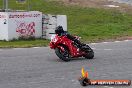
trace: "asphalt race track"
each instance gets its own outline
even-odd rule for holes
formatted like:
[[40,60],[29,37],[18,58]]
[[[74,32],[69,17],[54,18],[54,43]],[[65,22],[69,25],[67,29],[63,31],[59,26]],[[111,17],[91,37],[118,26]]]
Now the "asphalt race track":
[[[77,79],[78,79],[81,74],[81,68],[84,67],[89,73],[90,78],[93,79],[128,79],[132,80],[132,41],[122,41],[120,42],[116,41],[118,42],[100,43],[94,44],[90,44],[90,46],[94,49],[95,53],[95,58],[91,60],[81,58],[73,60],[69,62],[64,62],[58,59],[58,58],[55,54],[53,49],[52,51],[49,47],[35,48],[26,48],[20,49],[22,48],[10,49],[0,49],[0,88],[83,88],[79,83]],[[132,88],[132,86],[126,86],[122,87],[114,86],[88,86],[84,88]]]

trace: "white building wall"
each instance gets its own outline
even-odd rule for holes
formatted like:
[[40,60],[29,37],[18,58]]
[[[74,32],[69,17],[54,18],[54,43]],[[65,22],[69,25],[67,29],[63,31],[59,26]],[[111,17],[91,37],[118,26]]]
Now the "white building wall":
[[0,12],[0,40],[11,40],[15,38],[16,39],[20,37],[28,37],[32,36],[37,37],[41,37],[42,35],[42,13],[38,11],[32,11],[28,12]]
[[55,31],[56,27],[60,25],[63,26],[64,30],[67,31],[67,19],[66,15],[44,15],[43,28],[42,25],[42,12],[36,11],[31,11],[29,12],[0,12],[0,40],[7,40],[7,41],[9,40],[16,39],[20,37],[28,37],[33,36],[37,38],[42,36],[42,34],[44,38],[49,39],[50,39],[51,35],[55,33]]
[[[65,31],[67,31],[67,16],[65,15],[52,15],[48,14],[46,17],[46,20],[43,20],[49,22],[47,23],[49,24],[44,24],[43,28],[44,26],[44,32],[46,33],[45,36],[46,34],[45,38],[47,39],[50,39],[53,34],[55,34],[55,30],[57,26],[62,26]],[[44,21],[43,23],[45,23]],[[48,18],[48,21],[47,20]]]
[[57,15],[57,26],[61,25],[66,32],[67,30],[67,16],[65,15]]
[[28,36],[26,37],[32,36],[37,37],[41,37],[42,33],[42,13],[37,11],[32,11],[30,12],[9,12],[8,15],[9,19],[8,17],[9,21],[8,24],[9,40],[10,40],[14,38],[18,38],[24,36],[24,37]]
[[0,12],[0,40],[8,40],[8,14],[3,12]]

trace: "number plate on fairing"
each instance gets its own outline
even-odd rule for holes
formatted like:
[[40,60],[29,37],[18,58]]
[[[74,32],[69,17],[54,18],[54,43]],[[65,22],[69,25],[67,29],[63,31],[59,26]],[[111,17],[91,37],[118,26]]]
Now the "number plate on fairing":
[[56,42],[57,40],[56,35],[52,35],[51,38],[51,42]]

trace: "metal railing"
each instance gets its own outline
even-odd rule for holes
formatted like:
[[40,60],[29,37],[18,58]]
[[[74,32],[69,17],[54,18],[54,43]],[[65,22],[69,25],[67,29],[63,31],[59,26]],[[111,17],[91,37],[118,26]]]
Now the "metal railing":
[[5,12],[12,11],[17,11],[15,10],[22,11],[26,11],[24,10],[29,11],[31,9],[30,2],[31,4],[31,0],[0,0],[0,7],[1,11],[7,11]]

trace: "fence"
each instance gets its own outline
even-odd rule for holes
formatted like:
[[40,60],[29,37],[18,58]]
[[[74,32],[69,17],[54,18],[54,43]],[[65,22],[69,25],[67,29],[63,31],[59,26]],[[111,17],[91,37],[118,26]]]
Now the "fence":
[[[11,10],[22,10],[20,11],[25,10],[31,10],[33,5],[35,8],[35,4],[34,2],[33,4],[34,0],[24,0],[26,1],[22,0],[0,0],[0,9],[4,9],[6,7],[5,4],[6,6],[6,1],[8,1],[8,9]],[[22,3],[18,2],[20,1],[24,1]]]

